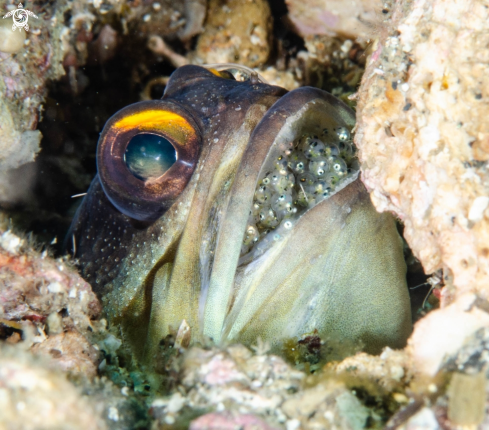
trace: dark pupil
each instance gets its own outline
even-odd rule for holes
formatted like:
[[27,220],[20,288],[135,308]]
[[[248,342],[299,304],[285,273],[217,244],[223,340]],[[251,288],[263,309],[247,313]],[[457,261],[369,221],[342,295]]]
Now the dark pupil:
[[176,161],[176,152],[174,147],[168,140],[163,137],[151,134],[140,134],[133,137],[127,146],[124,157],[126,165],[133,175],[144,181],[150,179],[159,177],[165,173]]

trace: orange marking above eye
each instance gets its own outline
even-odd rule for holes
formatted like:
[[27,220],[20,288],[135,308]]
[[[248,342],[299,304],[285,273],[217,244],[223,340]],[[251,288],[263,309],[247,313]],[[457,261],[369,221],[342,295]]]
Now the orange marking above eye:
[[232,74],[227,70],[218,71],[217,69],[211,68],[206,69],[215,75],[215,76],[226,79],[230,79],[235,80]]
[[207,70],[214,74],[215,76],[222,77],[220,72],[214,68],[208,68]]
[[169,128],[177,127],[184,130],[181,131],[194,133],[194,129],[185,118],[171,111],[157,110],[148,110],[129,115],[118,121],[113,126],[113,127],[125,130],[136,128],[143,130],[165,130]]

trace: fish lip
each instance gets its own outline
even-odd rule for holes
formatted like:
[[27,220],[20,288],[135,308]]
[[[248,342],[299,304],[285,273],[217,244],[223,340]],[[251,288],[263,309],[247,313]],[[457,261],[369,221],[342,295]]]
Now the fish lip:
[[[201,312],[204,316],[201,321],[212,321],[208,327],[204,327],[204,334],[218,341],[226,337],[223,324],[227,314],[234,301],[235,280],[239,262],[243,234],[245,230],[257,183],[263,170],[269,159],[272,149],[278,148],[277,139],[285,138],[288,134],[295,136],[300,132],[297,127],[310,126],[313,120],[326,116],[331,124],[353,127],[355,116],[353,110],[330,94],[312,87],[303,87],[284,94],[267,111],[251,133],[247,148],[235,176],[224,217],[221,221],[210,277],[205,282],[207,293],[205,309]],[[317,113],[303,120],[309,110]],[[212,312],[212,318],[205,315]],[[242,232],[241,236],[236,232]]]

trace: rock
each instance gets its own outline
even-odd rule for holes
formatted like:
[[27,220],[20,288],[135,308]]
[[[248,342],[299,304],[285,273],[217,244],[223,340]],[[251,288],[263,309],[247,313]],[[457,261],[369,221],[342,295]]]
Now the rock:
[[[10,231],[0,232],[0,324],[11,331],[16,330],[17,335],[22,332],[22,347],[26,349],[30,348],[34,353],[42,355],[51,360],[61,369],[77,377],[92,379],[96,376],[99,362],[99,350],[91,344],[99,341],[105,349],[114,350],[114,344],[121,343],[112,335],[106,335],[104,321],[97,321],[101,311],[101,306],[90,286],[70,267],[62,260],[55,260],[44,253],[40,253],[30,248],[26,239],[21,238]],[[15,338],[11,336],[6,339],[11,343],[17,343]],[[112,348],[106,347],[107,342]]]
[[362,179],[371,193],[372,200],[378,211],[392,211],[404,222],[404,238],[428,274],[440,269],[445,271],[445,283],[459,292],[477,291],[487,298],[489,293],[489,212],[487,205],[489,174],[487,167],[489,156],[489,130],[486,119],[489,113],[489,77],[487,61],[489,54],[489,13],[484,1],[476,0],[465,1],[423,0],[414,2],[398,1],[390,12],[391,19],[381,31],[368,63],[358,95],[357,130],[355,141],[358,147],[363,171]]
[[356,396],[346,390],[336,398],[336,402],[339,414],[342,419],[344,424],[343,428],[350,428],[354,430],[358,430],[362,429],[366,426],[368,418],[370,417],[370,411],[363,405],[361,403]]
[[403,350],[393,350],[386,346],[379,356],[375,356],[364,353],[357,353],[356,355],[349,357],[338,363],[331,363],[326,366],[326,370],[331,370],[339,374],[346,374],[354,378],[371,380],[387,391],[391,392],[403,390],[404,385],[412,379],[411,362],[409,355]]
[[466,338],[461,348],[457,350],[455,354],[446,356],[442,365],[442,369],[447,372],[462,372],[473,375],[485,370],[486,372],[486,376],[489,380],[489,327],[485,327],[476,331],[470,336]]
[[477,307],[475,295],[467,294],[458,298],[454,303],[442,309],[432,311],[415,325],[414,331],[408,342],[408,351],[412,357],[414,368],[418,372],[433,376],[440,370],[444,359],[457,353],[462,347],[467,338],[483,327],[489,327],[489,314]]
[[276,69],[275,67],[270,66],[263,70],[259,70],[260,75],[266,80],[268,84],[273,85],[280,86],[290,91],[299,87],[300,84],[295,76],[292,72],[288,71],[281,71]]
[[[279,357],[273,355],[255,354],[242,345],[234,345],[222,350],[216,349],[206,350],[195,347],[190,348],[185,354],[179,370],[182,376],[179,390],[182,396],[178,392],[167,398],[157,398],[152,405],[153,415],[161,425],[175,423],[185,410],[212,410],[218,413],[229,411],[231,415],[217,416],[223,423],[224,429],[231,422],[241,422],[246,426],[251,426],[255,417],[268,417],[268,426],[276,426],[285,421],[286,417],[280,407],[289,392],[298,390],[305,375],[293,369]],[[196,428],[202,428],[208,425],[213,415],[195,423]]]
[[[46,25],[43,18],[49,13],[49,18],[62,17],[64,11],[62,6],[57,10],[48,6],[27,5],[40,19],[29,19],[30,30],[27,40],[13,53],[0,52],[0,135],[0,201],[18,202],[22,194],[18,195],[11,191],[13,187],[11,174],[9,170],[14,169],[26,163],[33,161],[40,148],[41,133],[36,128],[40,113],[40,106],[46,94],[46,82],[50,79],[58,80],[65,73],[61,63],[62,59],[63,41],[61,34],[62,26],[56,26]],[[19,29],[16,34],[25,33],[24,29]],[[33,186],[31,182],[26,184],[27,189]],[[12,23],[10,18],[1,21]],[[25,40],[27,34],[21,34]]]
[[189,428],[191,430],[233,430],[237,428],[244,430],[278,430],[278,428],[270,426],[264,421],[250,414],[208,413],[192,421]]
[[[291,421],[298,422],[297,428],[303,429],[328,428],[339,428],[344,429],[359,430],[364,428],[368,419],[372,418],[371,413],[343,383],[338,381],[333,378],[329,378],[314,386],[290,396],[282,405],[282,409],[286,415]],[[287,428],[291,425],[289,420]]]
[[79,332],[71,331],[73,332],[62,333],[50,336],[43,342],[35,345],[32,349],[33,353],[43,354],[49,356],[61,369],[70,373],[75,376],[83,376],[92,379],[97,375],[97,370],[99,359],[99,353]]
[[52,429],[56,428],[77,430],[86,429],[102,430],[107,428],[102,417],[102,410],[97,402],[85,396],[67,380],[65,375],[44,365],[42,361],[34,359],[32,355],[23,351],[19,348],[0,346],[0,407],[2,412],[0,416],[0,428],[11,429]]
[[237,0],[210,0],[209,3],[204,31],[199,37],[195,53],[196,59],[191,62],[204,63],[237,63],[254,68],[265,63],[270,53],[271,21],[270,7],[265,0],[254,0],[253,2]]
[[379,13],[380,4],[374,0],[354,0],[346,2],[339,0],[286,0],[290,19],[295,26],[299,34],[304,37],[311,35],[324,35],[346,37],[355,39],[360,38],[365,40],[370,38],[373,27],[381,22],[383,16]]
[[282,407],[285,413],[290,417],[299,417],[301,416],[306,417],[314,413],[319,410],[320,405],[322,405],[331,394],[332,390],[331,388],[321,384],[287,400],[285,402]]
[[[101,310],[101,306],[90,285],[62,260],[56,260],[50,257],[45,253],[40,253],[29,248],[26,240],[17,236],[10,231],[0,232],[0,317],[10,321],[24,321],[28,323],[43,324],[49,316],[53,322],[62,318],[62,329],[74,328],[83,335],[87,335],[92,332],[91,321],[99,317]],[[62,312],[66,313],[63,317],[54,315]],[[56,330],[61,331],[60,326]]]
[[403,425],[398,427],[398,430],[437,430],[441,428],[436,418],[434,413],[430,408],[424,407],[418,412],[414,415]]
[[484,419],[486,406],[486,378],[483,372],[473,375],[469,375],[460,373],[456,373],[452,376],[448,392],[448,411],[447,415],[449,420],[455,425],[468,426],[476,426],[482,423]]
[[[185,416],[204,410],[210,413],[193,421],[190,429],[225,429],[232,425],[247,428],[271,429],[285,427],[290,430],[306,430],[336,428],[359,430],[365,427],[369,421],[380,425],[379,416],[383,411],[374,412],[372,408],[365,406],[354,390],[347,386],[347,381],[372,396],[378,396],[387,387],[394,386],[401,391],[401,373],[397,370],[391,376],[390,369],[406,361],[404,353],[385,350],[382,358],[358,354],[358,363],[375,362],[378,369],[382,360],[387,364],[375,374],[367,376],[367,372],[349,373],[346,369],[355,362],[328,366],[324,372],[307,378],[305,374],[296,370],[277,356],[267,354],[265,345],[258,345],[256,355],[242,345],[234,345],[226,348],[206,350],[195,347],[190,348],[185,354],[179,368],[182,378],[172,395],[155,399],[150,407],[159,429],[171,425],[180,425]],[[378,377],[386,381],[394,377],[395,381],[383,387],[376,385]],[[366,377],[371,377],[371,382],[365,383]]]
[[3,19],[0,23],[0,52],[5,53],[15,53],[19,51],[24,45],[26,39],[25,31],[12,31],[12,21],[9,19]]

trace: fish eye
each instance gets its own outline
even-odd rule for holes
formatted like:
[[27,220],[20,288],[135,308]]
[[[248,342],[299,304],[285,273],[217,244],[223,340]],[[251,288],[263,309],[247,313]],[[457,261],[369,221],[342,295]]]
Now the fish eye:
[[161,136],[145,133],[134,136],[128,143],[124,156],[124,160],[129,171],[136,177],[144,181],[158,178],[167,172],[176,160],[176,150],[169,140]]
[[176,103],[163,100],[153,100],[133,104],[116,113],[106,124],[99,140],[97,151],[97,168],[102,187],[108,199],[122,213],[134,219],[142,221],[154,221],[170,208],[186,187],[196,167],[202,144],[202,140],[199,127],[187,111],[179,107]]

